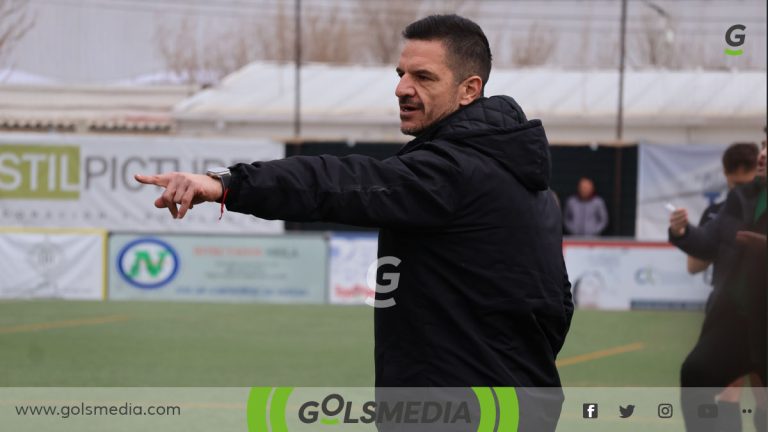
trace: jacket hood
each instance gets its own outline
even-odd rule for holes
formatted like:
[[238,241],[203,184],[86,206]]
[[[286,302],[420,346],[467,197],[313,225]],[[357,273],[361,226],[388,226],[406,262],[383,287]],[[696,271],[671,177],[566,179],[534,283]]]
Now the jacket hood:
[[546,190],[549,186],[551,174],[551,165],[548,141],[540,120],[528,120],[520,106],[510,96],[493,96],[489,98],[481,98],[445,118],[414,140],[418,142],[443,140],[470,147],[496,160],[505,169],[510,172],[529,190]]

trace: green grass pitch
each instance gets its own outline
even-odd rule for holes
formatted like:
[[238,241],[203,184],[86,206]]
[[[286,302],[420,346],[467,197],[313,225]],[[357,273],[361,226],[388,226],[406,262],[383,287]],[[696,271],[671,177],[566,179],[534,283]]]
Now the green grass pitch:
[[[0,305],[0,387],[48,386],[147,386],[156,387],[199,386],[373,386],[373,310],[365,306],[307,306],[251,304],[212,304],[147,302],[2,301]],[[565,363],[560,369],[564,386],[677,386],[679,366],[695,342],[703,314],[692,312],[617,312],[581,310],[576,312],[566,345],[558,358]]]

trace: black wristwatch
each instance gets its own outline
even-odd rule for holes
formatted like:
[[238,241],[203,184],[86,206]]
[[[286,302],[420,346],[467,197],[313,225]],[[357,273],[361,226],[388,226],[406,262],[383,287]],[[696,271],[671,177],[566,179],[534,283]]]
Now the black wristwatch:
[[222,202],[228,190],[231,180],[231,173],[229,168],[225,167],[214,167],[208,169],[206,173],[209,177],[221,180],[222,188],[222,195],[223,193]]

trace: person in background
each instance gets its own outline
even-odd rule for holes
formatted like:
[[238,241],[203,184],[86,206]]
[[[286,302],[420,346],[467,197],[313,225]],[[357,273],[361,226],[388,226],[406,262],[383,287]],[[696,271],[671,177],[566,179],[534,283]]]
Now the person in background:
[[[727,148],[722,157],[722,166],[728,189],[730,191],[737,186],[753,182],[756,173],[759,148],[752,143],[736,143]],[[741,399],[741,390],[746,381],[745,377],[740,377],[733,382],[717,397],[718,417],[722,430],[728,430],[733,432],[742,431],[740,399]],[[692,255],[687,255],[687,268],[689,273],[694,274],[707,270],[713,262],[709,260],[698,258]],[[707,207],[703,213],[698,225],[702,227],[714,220],[722,208],[725,201],[714,203]],[[707,311],[711,303],[712,293],[707,303]],[[715,265],[712,265],[712,275],[716,272]],[[752,382],[758,379],[753,373]]]
[[[757,161],[759,150],[755,144],[751,143],[736,143],[727,148],[722,157],[722,164],[724,176],[726,180],[728,191],[731,191],[735,186],[749,183],[754,180],[757,167]],[[688,254],[687,265],[688,273],[695,274],[705,271],[712,263],[711,261],[699,259]],[[724,200],[718,203],[713,203],[705,209],[700,219],[698,226],[702,226],[716,217],[725,202]]]
[[603,199],[595,193],[595,189],[593,181],[587,177],[583,177],[579,180],[577,194],[569,197],[566,202],[564,220],[566,232],[573,235],[584,236],[599,236],[608,224],[608,213]]
[[[700,227],[694,227],[688,223],[687,210],[675,209],[670,218],[669,241],[685,252],[701,259],[714,261],[717,269],[713,282],[715,286],[698,341],[681,367],[681,401],[686,430],[699,432],[722,431],[722,419],[717,418],[710,407],[714,405],[717,395],[727,386],[746,374],[754,373],[758,379],[755,384],[762,387],[767,375],[768,314],[767,309],[768,279],[766,271],[766,233],[768,222],[766,187],[766,143],[764,139],[759,156],[755,180],[747,184],[734,187],[716,218]],[[766,431],[765,389],[756,389],[757,408],[752,416],[757,431]],[[727,431],[735,430],[735,425],[728,425]]]

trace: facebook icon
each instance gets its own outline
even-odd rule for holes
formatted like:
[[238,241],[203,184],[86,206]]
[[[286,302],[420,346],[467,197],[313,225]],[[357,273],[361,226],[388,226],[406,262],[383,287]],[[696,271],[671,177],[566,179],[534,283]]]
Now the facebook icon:
[[594,419],[598,418],[598,404],[594,403],[587,403],[583,404],[583,418],[588,419]]

